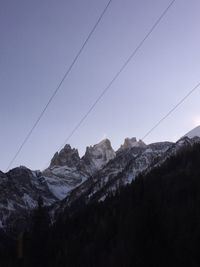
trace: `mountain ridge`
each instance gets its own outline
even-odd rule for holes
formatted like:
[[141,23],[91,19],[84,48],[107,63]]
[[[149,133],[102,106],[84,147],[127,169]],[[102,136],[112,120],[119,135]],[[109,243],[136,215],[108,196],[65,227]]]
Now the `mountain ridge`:
[[0,228],[10,227],[26,215],[37,206],[38,200],[42,196],[45,206],[51,206],[51,214],[54,219],[65,207],[82,198],[87,203],[90,201],[102,201],[108,196],[110,192],[116,192],[118,188],[131,182],[140,174],[148,171],[162,163],[168,158],[187,146],[191,146],[195,143],[200,141],[199,137],[190,138],[186,136],[175,143],[169,142],[159,142],[146,145],[141,140],[137,141],[136,138],[126,138],[123,145],[116,151],[113,150],[110,140],[106,139],[95,145],[87,147],[85,155],[80,157],[77,149],[73,148],[68,144],[59,152],[55,153],[48,168],[43,171],[33,171],[23,166],[13,169],[6,173],[0,172],[0,188],[1,192],[0,201]]

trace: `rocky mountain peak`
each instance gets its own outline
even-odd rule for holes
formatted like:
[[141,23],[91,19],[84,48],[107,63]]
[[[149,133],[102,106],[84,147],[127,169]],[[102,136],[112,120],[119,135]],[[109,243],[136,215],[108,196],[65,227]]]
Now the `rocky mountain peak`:
[[94,155],[99,152],[99,153],[103,153],[107,151],[111,151],[115,153],[111,145],[111,143],[109,139],[105,139],[103,140],[97,144],[96,144],[92,146],[88,146],[86,149],[85,157],[88,154],[94,154]]
[[103,166],[109,161],[115,157],[115,152],[112,147],[109,139],[105,139],[93,146],[90,146],[86,148],[86,152],[82,159],[85,164],[95,171],[99,169]]
[[97,149],[100,148],[107,150],[113,150],[114,151],[111,145],[111,143],[109,139],[105,139],[103,140],[97,144],[92,147]]
[[61,166],[75,167],[76,166],[79,164],[80,160],[79,154],[77,149],[73,148],[68,144],[59,152],[56,152],[54,156],[51,161],[50,167]]
[[119,150],[120,151],[125,150],[123,149],[128,149],[134,147],[144,147],[146,146],[144,142],[142,140],[136,141],[138,140],[134,137],[132,138],[125,138],[123,146],[122,144]]

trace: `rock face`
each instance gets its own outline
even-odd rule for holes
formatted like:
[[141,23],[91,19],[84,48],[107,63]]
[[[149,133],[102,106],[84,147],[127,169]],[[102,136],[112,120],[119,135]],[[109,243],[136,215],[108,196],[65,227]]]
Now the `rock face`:
[[82,159],[82,166],[84,166],[86,172],[90,174],[91,175],[95,173],[95,172],[99,170],[104,166],[111,160],[114,158],[115,158],[115,152],[112,147],[111,144],[110,140],[106,139],[93,146],[92,146],[86,148],[86,152]]
[[53,158],[52,158],[50,166],[51,168],[57,166],[62,166],[75,167],[79,164],[80,160],[79,154],[77,149],[72,149],[70,145],[67,144],[60,152],[61,153],[56,152]]
[[144,147],[146,146],[144,142],[142,140],[136,141],[138,140],[134,137],[132,138],[127,138],[124,140],[124,144],[122,145],[121,146],[118,151],[125,150],[123,149],[128,149],[134,147]]

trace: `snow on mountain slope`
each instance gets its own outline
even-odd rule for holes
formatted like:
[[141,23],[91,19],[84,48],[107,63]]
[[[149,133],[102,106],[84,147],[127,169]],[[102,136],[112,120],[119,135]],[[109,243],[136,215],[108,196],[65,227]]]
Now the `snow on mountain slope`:
[[116,192],[116,190],[122,186],[132,182],[139,174],[148,172],[154,168],[162,164],[170,157],[174,155],[183,149],[187,147],[191,147],[195,142],[200,142],[200,138],[195,138],[191,139],[186,136],[175,143],[167,142],[163,142],[155,143],[148,145],[144,146],[138,146],[122,150],[120,150],[116,153],[116,157],[112,160],[93,176],[88,179],[78,187],[71,191],[67,198],[66,198],[58,204],[54,205],[52,211],[52,215],[56,217],[59,213],[63,211],[66,207],[71,206],[76,207],[73,204],[80,200],[87,202],[95,200],[96,201],[103,201],[110,192]]
[[88,178],[88,175],[82,172],[80,168],[80,164],[81,160],[79,156],[78,151],[77,149],[71,148],[71,146],[67,144],[60,152],[56,152],[51,161],[50,165],[47,169],[42,172],[42,175],[46,182],[50,191],[51,191],[54,196],[60,200],[66,197],[69,192]]
[[69,192],[77,186],[81,184],[83,182],[89,177],[76,168],[70,168],[66,166],[64,166],[58,167],[57,165],[57,167],[53,167],[45,170],[43,173],[43,177],[45,180],[47,184],[49,189],[55,197],[56,197],[60,200],[66,197]]
[[86,195],[86,196],[90,197],[99,190],[107,183],[112,179],[115,177],[124,169],[131,158],[136,156],[144,150],[144,148],[137,147],[133,147],[131,150],[129,149],[124,150],[117,153],[115,158],[110,161],[98,172],[94,175],[92,176],[85,182],[70,193],[69,198],[69,203],[73,202],[74,201],[82,195]]
[[108,162],[99,172],[92,176],[79,186],[70,192],[67,198],[62,201],[57,205],[55,205],[53,213],[58,213],[64,209],[67,206],[71,205],[79,199],[83,199],[87,202],[92,200],[100,200],[104,199],[109,193],[117,190],[121,186],[131,182],[136,176],[142,172],[150,167],[154,162],[158,162],[161,157],[173,146],[173,143],[167,142],[162,142],[149,145],[145,145],[129,147],[126,149],[119,150],[116,154],[116,157]]
[[85,155],[80,159],[77,149],[72,149],[70,145],[66,145],[59,153],[57,152],[54,156],[49,167],[42,173],[45,180],[48,186],[50,191],[60,200],[66,197],[70,191],[80,185],[84,182],[92,175],[100,169],[109,161],[115,157],[115,153],[111,146],[110,140],[106,139],[93,146],[87,147]]
[[190,137],[188,138],[200,137],[200,126],[197,126],[197,127],[187,133],[185,136]]
[[25,167],[21,167],[11,170],[7,173],[0,172],[0,227],[8,226],[16,223],[16,219],[22,218],[28,216],[29,212],[37,206],[39,197],[43,198],[44,205],[48,206],[59,200],[63,199],[75,188],[84,182],[93,174],[97,171],[111,159],[116,155],[112,148],[109,140],[103,140],[102,142],[88,149],[85,156],[81,160],[77,150],[70,147],[70,145],[66,145],[59,153],[57,152],[52,159],[49,167],[42,172],[38,171],[32,171]]

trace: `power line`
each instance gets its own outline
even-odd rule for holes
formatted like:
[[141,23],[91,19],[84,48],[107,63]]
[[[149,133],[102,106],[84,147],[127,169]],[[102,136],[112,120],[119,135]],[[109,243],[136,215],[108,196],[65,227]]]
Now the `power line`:
[[113,0],[109,0],[103,11],[93,27],[83,44],[78,52],[75,57],[71,64],[65,73],[62,79],[49,99],[47,103],[43,109],[32,127],[26,136],[24,140],[20,146],[16,153],[10,162],[6,170],[7,171],[8,171],[20,153],[24,146],[27,142],[35,129],[45,113],[47,109],[57,94],[61,87],[64,82],[70,73],[75,64],[83,51],[85,47],[91,38],[97,27],[101,21],[106,12],[110,5],[112,1]]
[[173,113],[182,103],[186,101],[187,98],[197,90],[200,86],[200,81],[196,86],[185,95],[171,110],[156,123],[143,137],[142,140],[143,140],[151,134],[159,125]]
[[131,54],[127,59],[120,69],[106,87],[101,93],[86,113],[81,119],[70,133],[63,144],[58,150],[60,150],[69,140],[80,127],[85,120],[86,120],[89,115],[93,110],[98,103],[103,97],[117,79],[127,66],[134,57],[145,42],[155,29],[167,13],[172,6],[176,0],[174,0],[170,2],[170,3],[167,7],[162,13],[153,25],[145,36],[139,43],[132,53]]

